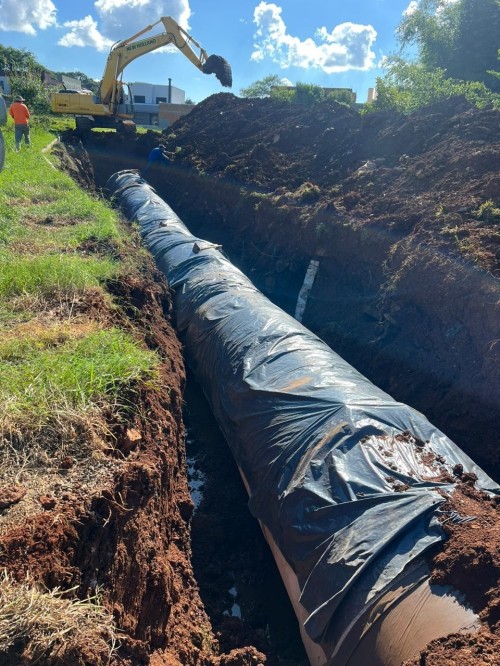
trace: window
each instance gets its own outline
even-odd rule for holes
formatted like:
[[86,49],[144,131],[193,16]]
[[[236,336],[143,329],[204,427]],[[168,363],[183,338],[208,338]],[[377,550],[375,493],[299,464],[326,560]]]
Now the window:
[[134,102],[137,103],[145,103],[145,96],[139,95],[134,95]]
[[156,102],[157,104],[161,102],[167,103],[166,102],[166,97],[156,97]]

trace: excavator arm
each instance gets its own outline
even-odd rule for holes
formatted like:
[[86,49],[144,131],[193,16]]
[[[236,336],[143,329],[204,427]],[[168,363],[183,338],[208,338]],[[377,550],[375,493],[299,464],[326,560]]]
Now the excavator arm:
[[[166,45],[172,44],[182,52],[199,70],[206,74],[214,74],[224,87],[232,86],[232,75],[229,63],[221,57],[214,55],[208,56],[206,52],[197,41],[182,28],[170,17],[161,17],[157,22],[148,26],[131,37],[115,44],[110,51],[99,91],[99,101],[112,107],[119,102],[122,86],[120,80],[122,73],[126,66],[139,57]],[[164,28],[164,32],[142,39],[138,39],[161,23]]]

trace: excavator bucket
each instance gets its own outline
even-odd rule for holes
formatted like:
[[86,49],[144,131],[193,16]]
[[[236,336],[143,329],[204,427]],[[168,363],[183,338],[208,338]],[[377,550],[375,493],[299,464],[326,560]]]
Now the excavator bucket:
[[225,59],[217,55],[210,55],[203,65],[203,73],[208,74],[215,74],[216,77],[224,87],[232,87],[232,72],[231,67]]

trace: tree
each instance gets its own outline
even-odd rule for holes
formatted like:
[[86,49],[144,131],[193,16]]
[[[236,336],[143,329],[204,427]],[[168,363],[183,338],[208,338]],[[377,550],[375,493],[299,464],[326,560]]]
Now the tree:
[[500,92],[500,81],[489,74],[489,70],[494,70],[498,64],[498,51],[500,47],[500,0],[462,0],[458,4],[459,15],[460,19],[457,27],[456,42],[454,46],[454,58],[448,70],[449,75],[458,78],[471,81],[480,81],[496,92]]
[[43,68],[37,61],[34,55],[29,51],[25,49],[17,49],[0,45],[0,68],[10,77],[11,74],[16,74],[21,75],[27,71],[37,71],[41,73]]
[[267,76],[260,80],[255,82],[246,88],[240,89],[240,96],[246,98],[262,98],[271,96],[271,91],[273,87],[282,85],[282,79],[277,75],[273,74]]
[[500,92],[500,83],[488,72],[497,66],[497,53],[500,46],[500,0],[459,0],[453,4],[443,0],[421,0],[415,10],[404,18],[397,30],[397,36],[403,49],[411,45],[416,46],[418,53],[418,62],[430,69],[439,68],[445,70],[447,75],[452,78],[467,81],[480,81],[496,92]]
[[388,71],[385,77],[377,79],[377,99],[373,106],[375,109],[391,108],[404,113],[410,113],[423,106],[445,99],[458,96],[462,96],[477,107],[483,107],[490,105],[500,109],[500,95],[496,94],[480,82],[472,81],[462,81],[448,77],[444,69],[436,68],[432,69],[421,63],[410,62],[394,55],[390,60]]
[[33,54],[29,51],[25,49],[16,49],[0,45],[0,66],[8,77],[12,96],[21,95],[26,101],[30,109],[38,113],[49,113],[50,107],[48,93],[42,82],[42,76],[43,68],[38,62]]

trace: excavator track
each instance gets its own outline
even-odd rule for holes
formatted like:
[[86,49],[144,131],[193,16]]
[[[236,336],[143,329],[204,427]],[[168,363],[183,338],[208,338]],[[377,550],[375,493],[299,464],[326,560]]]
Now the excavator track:
[[220,81],[221,85],[225,87],[232,87],[232,72],[230,64],[223,58],[217,55],[210,55],[207,59],[203,66],[203,73],[208,74],[215,74],[216,78]]

